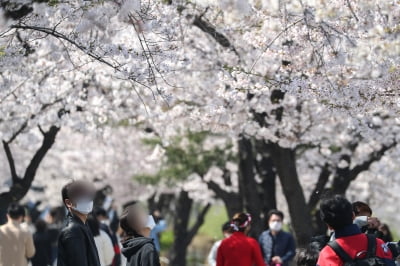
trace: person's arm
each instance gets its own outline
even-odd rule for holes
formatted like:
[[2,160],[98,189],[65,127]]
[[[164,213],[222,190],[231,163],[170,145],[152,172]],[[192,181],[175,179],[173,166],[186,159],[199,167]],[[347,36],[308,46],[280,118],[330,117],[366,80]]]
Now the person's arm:
[[113,245],[110,237],[103,231],[101,231],[102,237],[103,252],[104,260],[105,265],[111,265],[115,254],[114,251]]
[[153,245],[149,244],[146,244],[143,248],[142,252],[143,256],[142,256],[140,265],[149,266],[159,266],[160,264],[160,262],[158,254],[155,249]]
[[286,253],[281,257],[281,260],[284,262],[282,263],[288,262],[293,259],[296,253],[296,248],[294,239],[292,235],[288,234],[288,240]]
[[208,262],[209,266],[216,266],[217,253],[219,245],[220,245],[220,244],[219,240],[218,242],[214,243],[209,253],[208,258]]
[[223,266],[225,265],[224,262],[223,252],[224,254],[223,248],[223,244],[222,242],[218,249],[217,255],[216,266]]
[[254,241],[252,249],[253,257],[253,262],[254,262],[256,266],[264,266],[267,264],[264,261],[261,251],[261,248],[258,242],[256,241]]
[[265,245],[265,235],[263,232],[260,236],[258,241],[261,249],[262,254],[264,261],[264,262],[266,265],[270,262],[267,261],[267,251]]
[[153,231],[157,234],[158,234],[166,230],[167,228],[167,224],[166,220],[163,219],[159,221],[153,229]]
[[33,237],[31,233],[30,232],[26,232],[27,236],[25,243],[25,256],[27,259],[32,258],[35,254],[35,248],[33,240]]

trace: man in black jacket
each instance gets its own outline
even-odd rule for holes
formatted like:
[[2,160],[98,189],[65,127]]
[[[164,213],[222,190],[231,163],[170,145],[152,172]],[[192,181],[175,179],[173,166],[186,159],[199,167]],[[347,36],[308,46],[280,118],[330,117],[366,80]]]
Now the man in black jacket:
[[62,198],[65,205],[68,210],[67,224],[61,231],[58,241],[58,255],[57,266],[100,266],[99,258],[93,236],[86,224],[87,215],[92,211],[93,203],[94,189],[90,183],[83,181],[72,181],[63,187],[62,192]]

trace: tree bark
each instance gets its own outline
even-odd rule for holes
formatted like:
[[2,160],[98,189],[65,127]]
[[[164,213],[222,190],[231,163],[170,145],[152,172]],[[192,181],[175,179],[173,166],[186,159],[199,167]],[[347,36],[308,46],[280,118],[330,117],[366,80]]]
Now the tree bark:
[[251,141],[243,136],[241,136],[239,140],[239,184],[242,195],[244,198],[244,204],[245,208],[252,216],[252,228],[249,236],[257,237],[260,235],[264,227],[260,215],[262,211],[261,209],[262,203],[258,193],[258,185],[255,179],[255,172],[253,150]]
[[21,178],[18,177],[15,171],[15,163],[13,159],[10,147],[8,142],[3,141],[3,145],[9,162],[10,168],[12,175],[12,185],[8,192],[4,192],[0,194],[0,210],[4,210],[7,209],[9,204],[13,202],[17,202],[23,198],[28,192],[35,177],[38,168],[43,159],[54,143],[56,136],[60,129],[60,128],[55,126],[51,126],[47,132],[41,131],[43,135],[43,140],[41,145],[32,158],[29,164],[26,169],[23,177]]
[[[261,179],[260,192],[260,196],[262,200],[262,213],[265,218],[270,210],[277,208],[276,201],[276,172],[272,158],[272,154],[270,148],[264,140],[258,141],[257,139],[255,142],[255,148],[258,155],[261,155],[261,160],[255,162],[256,169],[258,174]],[[266,226],[266,222],[264,218],[264,226]]]
[[332,192],[335,194],[345,194],[351,183],[353,181],[357,178],[359,174],[363,172],[368,170],[372,163],[379,161],[385,154],[388,151],[397,145],[397,141],[393,141],[390,145],[383,145],[379,150],[375,151],[370,154],[369,159],[350,169],[351,161],[351,157],[348,155],[343,155],[342,158],[344,160],[348,163],[348,166],[344,168],[338,168],[335,174],[332,184]]
[[204,207],[198,216],[194,225],[190,229],[189,226],[191,212],[193,205],[193,200],[189,197],[188,192],[182,190],[179,194],[176,205],[176,216],[175,216],[173,229],[175,237],[171,252],[171,265],[182,266],[186,266],[187,249],[191,242],[193,238],[196,234],[201,226],[204,222],[205,215],[206,215],[211,205],[209,204]]
[[310,212],[303,193],[303,190],[299,181],[296,165],[295,151],[291,149],[281,147],[275,143],[271,143],[272,150],[274,155],[273,158],[286,200],[287,200],[290,215],[297,242],[300,247],[305,247],[309,242],[312,235],[311,218]]

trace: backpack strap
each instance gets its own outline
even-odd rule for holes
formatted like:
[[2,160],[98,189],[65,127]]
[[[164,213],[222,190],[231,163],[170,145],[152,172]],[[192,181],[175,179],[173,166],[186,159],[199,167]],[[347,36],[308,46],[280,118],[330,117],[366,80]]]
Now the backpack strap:
[[348,262],[352,262],[353,260],[343,248],[338,244],[336,240],[328,243],[328,246],[332,248],[334,251],[340,258],[344,263]]
[[369,234],[367,235],[368,245],[368,250],[367,257],[369,258],[376,257],[376,237],[373,235]]

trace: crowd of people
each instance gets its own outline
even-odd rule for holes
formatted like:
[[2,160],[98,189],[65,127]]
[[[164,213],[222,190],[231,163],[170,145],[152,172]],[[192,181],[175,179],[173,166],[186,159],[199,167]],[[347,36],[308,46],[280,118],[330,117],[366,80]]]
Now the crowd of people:
[[242,265],[271,266],[284,266],[288,265],[309,266],[374,265],[396,265],[396,259],[399,255],[400,242],[394,242],[389,227],[385,224],[381,224],[378,218],[372,216],[372,210],[366,203],[360,202],[351,203],[341,195],[335,195],[321,200],[320,208],[321,220],[325,222],[331,234],[322,235],[313,237],[307,247],[296,250],[294,238],[291,234],[282,230],[283,213],[277,210],[270,211],[268,215],[268,223],[269,229],[261,234],[258,242],[254,239],[246,236],[251,226],[251,215],[242,213],[235,215],[231,222],[223,225],[224,240],[216,242],[210,252],[208,259],[208,264],[214,266],[238,266]]
[[[93,205],[94,191],[92,184],[84,181],[72,181],[64,186],[61,193],[66,212],[65,218],[59,208],[49,211],[47,219],[36,219],[33,229],[26,215],[25,208],[17,204],[10,204],[7,214],[8,222],[0,227],[0,266],[47,266],[51,265],[66,266],[160,266],[159,254],[160,250],[158,234],[166,229],[166,223],[157,211],[150,215],[140,203],[132,202],[126,205],[117,225],[113,224],[111,216],[115,217],[115,213],[110,214],[107,209]],[[284,213],[272,209],[268,214],[268,230],[264,231],[257,240],[248,236],[252,222],[251,214],[239,213],[233,216],[231,220],[222,226],[224,239],[214,243],[206,262],[211,266],[287,266],[295,264],[300,266],[361,265],[395,265],[399,252],[399,242],[394,242],[389,227],[385,224],[381,224],[378,218],[372,216],[372,210],[366,203],[360,202],[351,203],[344,196],[336,195],[321,200],[320,209],[321,218],[332,234],[313,237],[307,247],[296,249],[294,236],[283,230]]]

